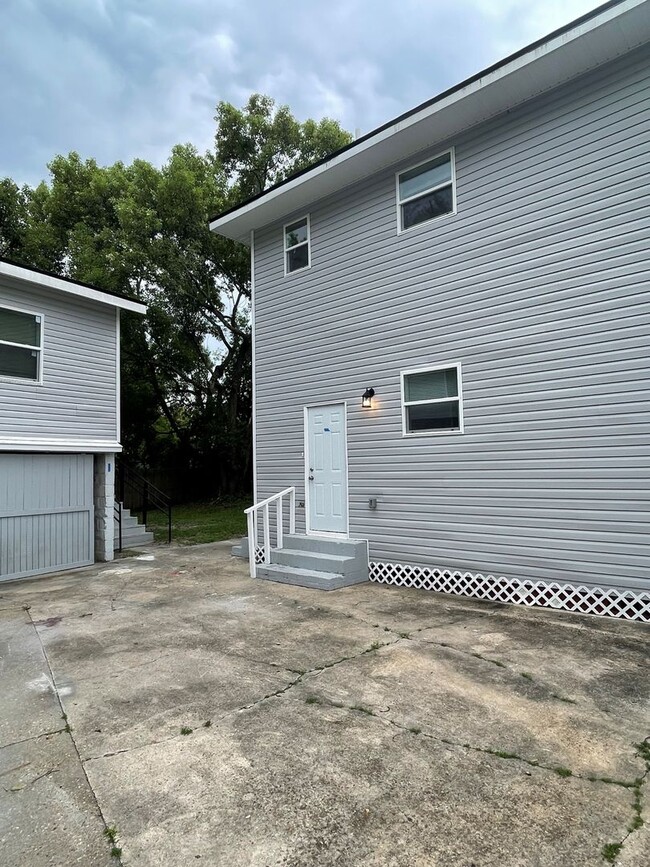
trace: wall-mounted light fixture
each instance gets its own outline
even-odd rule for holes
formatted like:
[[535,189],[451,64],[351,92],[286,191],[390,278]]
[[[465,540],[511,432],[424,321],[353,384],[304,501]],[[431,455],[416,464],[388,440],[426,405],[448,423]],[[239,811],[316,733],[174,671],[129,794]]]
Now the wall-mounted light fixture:
[[372,408],[372,399],[375,394],[375,390],[372,388],[367,388],[362,396],[362,408]]

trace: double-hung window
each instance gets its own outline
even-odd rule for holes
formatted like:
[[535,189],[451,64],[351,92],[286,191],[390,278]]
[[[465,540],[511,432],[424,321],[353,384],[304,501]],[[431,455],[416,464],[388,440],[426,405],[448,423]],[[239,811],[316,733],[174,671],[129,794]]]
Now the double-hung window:
[[406,435],[415,435],[430,432],[463,432],[461,372],[460,364],[451,364],[441,367],[405,371],[401,373],[402,385],[403,432]]
[[417,225],[454,212],[455,202],[453,151],[449,151],[397,175],[398,221],[399,232]]
[[6,307],[0,306],[0,377],[6,377],[37,382],[41,380],[43,321],[41,315]]
[[284,230],[285,275],[295,271],[310,267],[310,224],[309,215],[292,223],[285,225]]

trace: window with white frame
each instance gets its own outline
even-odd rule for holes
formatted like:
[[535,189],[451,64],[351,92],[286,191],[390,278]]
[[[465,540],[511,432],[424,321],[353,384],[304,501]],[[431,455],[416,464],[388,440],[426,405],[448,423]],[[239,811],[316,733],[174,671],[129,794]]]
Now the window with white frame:
[[403,428],[405,436],[430,432],[463,431],[462,410],[461,370],[459,363],[440,367],[405,371],[401,373],[402,385]]
[[453,152],[449,151],[430,160],[420,164],[397,175],[397,186],[399,221],[399,230],[403,231],[419,224],[453,212],[455,207]]
[[285,225],[284,230],[285,273],[288,274],[298,270],[310,267],[310,224],[309,215],[301,220]]
[[40,381],[41,376],[42,334],[42,316],[7,307],[0,307],[0,376],[25,380]]

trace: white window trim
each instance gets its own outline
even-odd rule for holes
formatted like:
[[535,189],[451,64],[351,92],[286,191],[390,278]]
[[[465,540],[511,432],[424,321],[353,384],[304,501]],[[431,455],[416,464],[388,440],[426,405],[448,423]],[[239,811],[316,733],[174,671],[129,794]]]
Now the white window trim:
[[[456,180],[455,147],[452,146],[446,150],[426,158],[417,163],[404,168],[395,173],[396,201],[397,231],[398,235],[418,229],[453,215],[457,214]],[[402,216],[401,205],[441,188],[448,186],[449,182],[437,185],[419,193],[401,200],[399,182],[399,176],[448,154],[450,158],[452,197],[452,210],[446,213],[406,228],[402,228]]]
[[[455,435],[464,433],[463,393],[462,386],[462,366],[460,362],[451,362],[444,364],[409,369],[400,371],[402,419],[402,436],[408,438],[428,436]],[[405,401],[405,377],[414,374],[433,372],[440,370],[447,370],[456,368],[458,391],[458,397],[453,397],[414,401]],[[455,429],[443,429],[409,432],[407,426],[407,418],[406,407],[414,405],[422,405],[453,401],[457,400],[459,405],[459,427]]]
[[[285,277],[293,275],[307,270],[311,268],[311,237],[310,214],[307,214],[303,217],[299,217],[288,222],[283,225],[283,243],[284,273]],[[287,247],[287,240],[286,231],[287,227],[303,220],[306,219],[307,229],[307,237],[306,241]],[[306,266],[290,271],[287,268],[287,254],[289,251],[307,245],[308,257],[308,261]]]
[[5,309],[33,316],[40,319],[40,346],[33,346],[7,341],[0,339],[0,344],[10,346],[38,351],[38,379],[30,379],[23,377],[17,377],[0,374],[0,381],[33,385],[43,385],[43,365],[44,343],[45,318],[42,313],[17,307],[0,301],[0,309]]

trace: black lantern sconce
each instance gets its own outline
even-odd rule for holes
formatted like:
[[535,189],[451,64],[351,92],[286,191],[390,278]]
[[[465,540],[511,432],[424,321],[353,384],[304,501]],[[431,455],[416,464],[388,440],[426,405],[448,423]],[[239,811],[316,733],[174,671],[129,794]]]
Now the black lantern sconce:
[[375,394],[375,390],[372,388],[367,388],[362,396],[362,408],[372,408],[372,399]]

